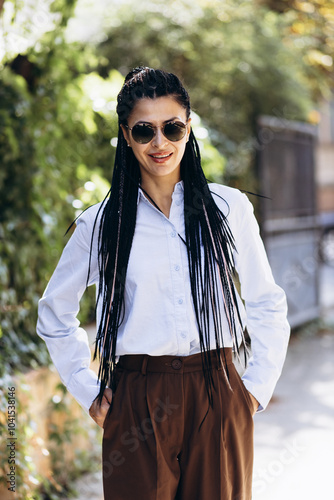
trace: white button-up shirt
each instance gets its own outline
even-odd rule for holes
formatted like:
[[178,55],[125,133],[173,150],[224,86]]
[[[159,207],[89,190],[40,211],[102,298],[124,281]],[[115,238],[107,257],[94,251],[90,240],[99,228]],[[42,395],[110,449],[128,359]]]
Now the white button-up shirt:
[[[118,333],[116,355],[137,354],[186,356],[200,352],[199,335],[192,299],[186,246],[178,235],[185,239],[184,204],[184,193],[183,180],[174,187],[169,218],[154,207],[139,187],[136,225],[125,282],[125,316]],[[275,284],[253,212],[253,208],[247,197],[238,190],[217,184],[209,184],[210,189],[215,201],[226,216],[235,239],[237,251],[234,255],[241,288],[241,294],[245,307],[238,295],[238,303],[252,343],[252,355],[242,379],[246,387],[260,403],[259,412],[267,406],[281,372],[286,353],[290,330],[286,317],[287,309],[285,294],[281,288]],[[97,375],[90,369],[91,353],[86,332],[81,328],[76,317],[79,310],[79,301],[86,287],[91,237],[94,223],[100,204],[90,207],[78,220],[77,227],[66,246],[55,271],[39,303],[39,314],[36,333],[45,340],[53,361],[65,386],[87,412],[99,389]],[[98,223],[94,233],[89,285],[98,284],[99,277],[97,257],[98,245],[97,239]],[[224,347],[232,347],[232,342],[221,296],[221,307]],[[213,323],[211,323],[211,349],[215,348]],[[97,324],[100,319],[100,308],[97,309]]]

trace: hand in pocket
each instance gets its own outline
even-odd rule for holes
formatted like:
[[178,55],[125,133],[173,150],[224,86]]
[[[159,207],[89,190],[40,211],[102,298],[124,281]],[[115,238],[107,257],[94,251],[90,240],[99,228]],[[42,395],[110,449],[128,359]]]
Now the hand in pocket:
[[103,429],[103,424],[111,403],[113,393],[110,388],[106,388],[104,392],[102,401],[100,407],[97,400],[94,400],[89,410],[89,414],[94,421]]
[[253,409],[253,415],[255,414],[259,406],[259,403],[255,397],[248,391],[247,391],[253,404],[254,411]]

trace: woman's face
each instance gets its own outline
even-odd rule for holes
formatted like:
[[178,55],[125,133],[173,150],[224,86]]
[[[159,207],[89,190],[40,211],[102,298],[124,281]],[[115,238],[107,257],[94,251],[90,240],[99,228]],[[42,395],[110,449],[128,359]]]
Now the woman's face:
[[[138,100],[128,119],[128,127],[133,128],[135,124],[143,123],[148,124],[155,128],[155,135],[149,143],[145,144],[139,144],[133,139],[131,131],[127,128],[121,125],[125,139],[132,149],[139,163],[141,174],[141,182],[144,186],[146,181],[155,180],[170,182],[175,184],[181,180],[180,173],[180,163],[183,156],[190,131],[190,119],[187,123],[186,111],[172,96],[166,96],[153,99],[145,98]],[[181,122],[187,125],[186,134],[181,140],[174,142],[167,139],[163,134],[162,129],[164,124],[170,121],[174,121]]]

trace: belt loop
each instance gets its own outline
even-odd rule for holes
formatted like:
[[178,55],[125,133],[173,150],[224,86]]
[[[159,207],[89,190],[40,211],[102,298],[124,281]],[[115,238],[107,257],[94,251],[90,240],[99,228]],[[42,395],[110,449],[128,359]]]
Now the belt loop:
[[147,371],[148,355],[144,355],[143,358],[143,360],[141,369],[141,373],[144,375],[146,375]]

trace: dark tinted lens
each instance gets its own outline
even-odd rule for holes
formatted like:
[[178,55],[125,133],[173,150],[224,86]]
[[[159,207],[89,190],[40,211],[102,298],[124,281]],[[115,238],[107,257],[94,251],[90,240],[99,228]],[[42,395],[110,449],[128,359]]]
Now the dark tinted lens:
[[167,139],[173,142],[175,142],[181,140],[185,135],[186,131],[186,127],[184,124],[180,123],[167,123],[164,128],[164,134]]
[[153,139],[154,135],[154,129],[151,127],[145,124],[138,124],[133,127],[132,132],[132,136],[135,141],[139,143],[144,144],[149,142]]

